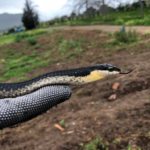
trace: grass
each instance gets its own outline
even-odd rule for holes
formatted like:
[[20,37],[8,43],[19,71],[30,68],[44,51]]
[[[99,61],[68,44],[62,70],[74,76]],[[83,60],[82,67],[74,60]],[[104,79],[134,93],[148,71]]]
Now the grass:
[[35,29],[37,30],[27,31],[21,32],[16,34],[12,34],[3,36],[0,37],[0,46],[12,43],[14,43],[18,42],[18,43],[25,39],[27,39],[33,37],[37,37],[44,34],[50,33],[53,31],[49,31],[40,29]]
[[[38,35],[46,33],[45,32],[32,34],[30,37],[30,33],[34,33],[36,31],[32,32],[21,33],[17,35],[18,36],[14,35],[12,36],[18,37],[22,37],[22,39],[16,43],[13,47],[17,46],[17,52],[15,49],[7,48],[1,51],[0,62],[1,60],[0,68],[1,70],[0,75],[1,73],[0,81],[5,81],[13,77],[15,81],[20,81],[25,79],[29,79],[23,77],[26,73],[30,72],[38,68],[44,67],[52,64],[55,63],[66,60],[66,61],[71,59],[82,54],[82,44],[85,43],[85,40],[79,38],[75,40],[73,39],[67,39],[61,35],[60,35],[58,31],[56,30],[57,31],[50,32],[55,34],[57,38],[54,40],[56,38],[51,38],[53,39],[51,44],[48,49],[47,45],[46,44],[43,48],[41,41],[39,39],[39,43],[37,43],[37,39]],[[21,47],[23,40],[27,40],[27,44],[23,48]],[[52,55],[50,54],[55,52],[56,49],[57,56],[50,56]],[[50,34],[46,37],[50,36],[54,37],[53,36],[53,34]],[[8,35],[9,38],[12,35]],[[44,51],[42,53],[41,49],[42,50]],[[20,45],[19,47],[16,45]],[[39,53],[38,51],[40,51],[40,55]],[[66,55],[65,57],[63,56]]]
[[102,137],[100,136],[98,137],[95,139],[94,139],[88,143],[89,144],[84,145],[80,143],[80,145],[82,148],[82,150],[107,150],[107,146],[106,145],[103,141]]
[[140,37],[137,37],[137,35],[135,31],[128,30],[130,31],[123,33],[125,32],[119,31],[115,32],[113,36],[110,41],[109,41],[105,44],[103,45],[104,47],[109,49],[115,46],[116,51],[118,51],[122,49],[122,48],[127,49],[130,47],[136,46],[135,45],[136,43],[136,45],[140,44]]
[[65,123],[65,120],[61,120],[60,122],[60,126],[64,128],[68,127],[68,125],[69,124]]
[[[82,52],[81,44],[85,42],[83,39],[80,39],[76,41],[70,40],[72,41],[62,40],[59,46],[59,52],[62,54],[66,53],[69,49],[76,49],[76,52],[79,54],[83,53]],[[69,55],[71,55],[71,58],[74,54],[73,53]]]
[[32,46],[33,45],[37,44],[37,37],[32,37],[28,39],[28,44]]
[[[83,57],[82,53],[85,52],[87,55],[88,57],[86,59],[96,60],[101,59],[101,57],[109,56],[109,57],[113,58],[114,56],[114,51],[115,51],[119,50],[128,45],[128,47],[134,43],[136,43],[136,41],[132,40],[128,44],[123,42],[121,37],[119,34],[119,38],[115,36],[115,34],[112,35],[108,37],[106,36],[108,39],[112,39],[106,45],[105,43],[106,48],[99,52],[105,56],[100,55],[96,56],[94,55],[92,59],[88,55],[91,53],[89,49],[93,50],[97,49],[97,50],[102,46],[102,42],[95,36],[92,36],[91,40],[87,39],[79,38],[84,35],[79,32],[78,34],[74,39],[75,31],[73,36],[68,33],[63,34],[63,32],[53,31],[54,34],[47,34],[47,35],[43,37],[39,38],[38,42],[37,44],[37,39],[38,35],[37,34],[33,36],[24,36],[24,38],[26,38],[27,44],[23,43],[25,47],[21,48],[23,40],[21,42],[17,43],[14,45],[8,46],[9,48],[2,49],[4,48],[0,46],[1,50],[0,61],[1,61],[0,68],[1,69],[0,76],[0,81],[5,81],[11,78],[14,78],[14,80],[19,81],[24,80],[23,76],[27,73],[29,72],[33,72],[33,70],[42,68],[43,67],[51,65],[51,64],[60,62],[65,61],[70,61],[76,57]],[[110,42],[113,40],[120,41],[115,46]],[[96,33],[100,31],[90,31],[93,35],[98,34]],[[48,40],[44,41],[43,40],[42,38],[49,38],[49,42],[47,42]],[[126,51],[130,54],[132,52]],[[11,46],[14,48],[15,49],[11,49]],[[90,52],[86,53],[87,50]],[[71,32],[73,31],[69,31],[67,32]],[[131,34],[127,34],[128,36]],[[106,33],[109,34],[111,33]]]
[[38,56],[37,51],[33,51],[32,54],[24,56],[21,57],[21,54],[16,54],[14,50],[10,49],[7,49],[3,51],[4,55],[3,68],[2,74],[3,72],[3,76],[0,79],[0,81],[3,81],[8,79],[10,78],[19,77],[21,77],[17,80],[20,80],[24,78],[21,78],[24,74],[33,70],[34,69],[49,65],[52,63],[49,57],[48,57],[50,54],[50,52],[43,53],[41,58]]

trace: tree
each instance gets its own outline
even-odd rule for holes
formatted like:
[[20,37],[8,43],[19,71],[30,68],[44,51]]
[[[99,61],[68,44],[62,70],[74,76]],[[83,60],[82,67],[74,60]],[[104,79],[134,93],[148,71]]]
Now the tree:
[[80,14],[80,12],[86,9],[85,13],[86,12],[87,12],[86,15],[88,17],[90,17],[89,13],[88,8],[93,8],[97,10],[100,10],[100,7],[103,6],[103,10],[105,11],[104,13],[107,18],[108,9],[107,5],[109,4],[113,4],[113,1],[115,5],[117,1],[118,2],[121,0],[68,0],[66,7],[67,6],[68,6],[74,9],[72,10],[75,12],[77,12],[77,14]]
[[141,14],[142,19],[143,17],[143,4],[141,0],[139,0],[140,4]]
[[39,17],[37,13],[35,11],[32,5],[32,2],[30,0],[26,0],[24,11],[22,18],[22,21],[27,30],[28,30],[36,28],[36,27],[39,23]]
[[[101,0],[68,0],[67,6],[68,6],[72,8],[73,8],[73,12],[77,12],[75,13],[80,14],[80,11],[84,9],[89,10],[87,9],[91,7],[95,8],[99,8],[101,4]],[[88,10],[86,15],[87,17],[88,15]]]

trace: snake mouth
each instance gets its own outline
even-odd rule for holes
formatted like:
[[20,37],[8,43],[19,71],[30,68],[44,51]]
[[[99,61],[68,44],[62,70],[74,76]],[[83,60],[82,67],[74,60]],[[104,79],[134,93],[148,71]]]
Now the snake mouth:
[[128,74],[132,72],[135,68],[132,69],[128,72],[125,73],[121,72],[118,74]]

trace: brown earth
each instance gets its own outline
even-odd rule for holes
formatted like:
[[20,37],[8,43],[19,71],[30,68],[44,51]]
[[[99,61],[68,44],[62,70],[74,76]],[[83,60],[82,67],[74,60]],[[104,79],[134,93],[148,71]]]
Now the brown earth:
[[[15,128],[8,128],[1,131],[0,138],[0,150],[82,150],[82,146],[98,136],[102,137],[108,150],[127,150],[125,149],[132,150],[128,146],[132,144],[132,149],[139,150],[150,150],[150,93],[149,89],[150,85],[150,54],[149,47],[145,45],[149,42],[150,35],[146,37],[142,36],[142,42],[129,47],[127,45],[116,51],[116,47],[106,48],[102,45],[111,39],[107,35],[96,31],[62,31],[60,34],[69,39],[74,38],[82,34],[82,35],[87,41],[99,41],[98,45],[92,46],[85,46],[81,56],[77,56],[71,59],[55,63],[47,67],[45,67],[40,70],[36,69],[35,71],[26,74],[26,76],[32,77],[33,75],[42,74],[51,71],[56,70],[73,68],[86,66],[95,64],[108,63],[116,65],[126,71],[132,67],[136,67],[133,73],[126,75],[120,75],[111,77],[86,85],[78,87],[76,86],[72,86],[73,93],[71,98],[67,101],[53,108],[46,113],[39,116],[27,122],[21,124]],[[55,124],[59,124],[63,118],[68,125],[63,132],[54,126]],[[23,43],[9,44],[5,47],[12,47],[17,51],[21,50]],[[49,37],[45,38],[44,36],[41,36],[38,41],[42,46],[42,43],[53,40]],[[109,101],[108,99],[112,94],[116,94],[118,99]],[[111,88],[117,81],[119,84],[119,88],[115,91]],[[101,146],[97,146],[97,150],[103,150]],[[55,51],[52,55],[55,56]],[[86,149],[89,150],[95,150],[93,149]],[[41,49],[39,51],[40,54]]]
[[[122,29],[122,26],[112,25],[93,25],[89,26],[66,26],[50,27],[46,29],[59,29],[72,30],[76,29],[81,30],[100,30],[108,32],[114,32],[118,31]],[[124,28],[128,31],[129,30],[136,30],[138,32],[143,33],[150,32],[150,27],[148,26],[127,26]]]

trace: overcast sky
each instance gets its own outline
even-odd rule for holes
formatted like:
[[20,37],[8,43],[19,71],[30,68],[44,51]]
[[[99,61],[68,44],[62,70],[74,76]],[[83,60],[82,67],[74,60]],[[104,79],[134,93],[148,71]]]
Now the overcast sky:
[[[33,4],[38,6],[34,7],[38,10],[38,14],[40,15],[40,19],[43,20],[47,20],[55,17],[60,16],[67,14],[71,12],[70,8],[66,7],[63,6],[66,4],[67,0],[32,0]],[[0,0],[0,14],[3,13],[14,13],[12,14],[19,13],[23,13],[24,3],[25,5],[25,0]]]
[[[71,9],[67,7],[64,7],[64,6],[67,2],[67,0],[32,0],[33,4],[37,5],[36,9],[38,10],[38,14],[40,15],[40,20],[43,21],[48,20],[55,17],[60,16],[71,13]],[[23,8],[25,3],[25,0],[0,0],[0,14],[3,13],[7,12],[8,13],[21,13],[23,12]],[[133,0],[121,0],[121,2],[133,2]]]

